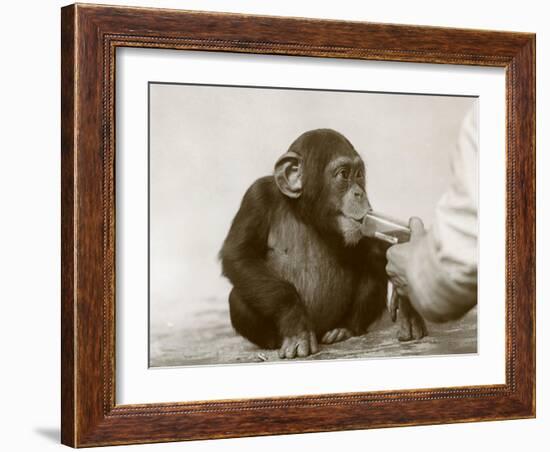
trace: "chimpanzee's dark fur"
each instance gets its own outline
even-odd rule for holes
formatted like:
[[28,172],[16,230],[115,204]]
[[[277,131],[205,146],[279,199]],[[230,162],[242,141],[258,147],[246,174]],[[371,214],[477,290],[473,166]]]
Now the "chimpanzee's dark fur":
[[[356,235],[359,223],[354,215],[363,215],[366,207],[370,208],[366,194],[363,162],[349,141],[339,133],[325,128],[302,134],[291,146],[286,155],[299,166],[301,184],[298,196],[288,197],[274,176],[263,177],[254,182],[245,194],[220,253],[223,273],[234,285],[229,297],[231,321],[236,331],[252,342],[263,348],[280,348],[285,339],[310,333],[319,341],[329,331],[338,328],[346,328],[352,336],[364,334],[372,322],[380,316],[386,304],[387,283],[385,253],[387,246],[376,240]],[[331,166],[340,161],[349,161],[348,172],[340,172]],[[299,356],[316,352],[312,345],[308,350]],[[288,172],[297,168],[286,166]]]

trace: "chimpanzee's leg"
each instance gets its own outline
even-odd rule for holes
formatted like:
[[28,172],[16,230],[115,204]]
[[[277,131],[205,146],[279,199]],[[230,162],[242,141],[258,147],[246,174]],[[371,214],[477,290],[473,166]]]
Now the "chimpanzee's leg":
[[281,339],[274,322],[258,314],[249,307],[239,294],[237,289],[233,288],[229,296],[230,316],[232,325],[238,333],[250,341],[262,348],[273,349],[280,347],[281,343]]

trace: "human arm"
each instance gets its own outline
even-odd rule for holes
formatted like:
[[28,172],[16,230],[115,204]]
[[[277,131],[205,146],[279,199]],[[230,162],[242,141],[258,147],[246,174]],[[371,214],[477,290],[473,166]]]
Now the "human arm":
[[408,295],[413,305],[425,318],[435,321],[444,321],[460,317],[477,303],[477,192],[477,161],[478,153],[476,120],[477,108],[473,108],[466,117],[462,125],[457,148],[452,161],[452,181],[448,189],[440,200],[436,209],[434,225],[430,231],[425,232],[422,224],[416,219],[411,220],[412,237],[409,243],[392,246],[387,253],[388,260],[387,273],[399,292]]

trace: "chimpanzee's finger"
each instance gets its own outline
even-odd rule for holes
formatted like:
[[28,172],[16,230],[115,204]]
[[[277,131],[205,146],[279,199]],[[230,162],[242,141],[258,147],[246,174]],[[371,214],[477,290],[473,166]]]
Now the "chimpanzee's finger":
[[278,354],[280,359],[284,359],[286,355],[285,354],[286,349],[288,345],[288,338],[284,338],[283,342],[279,350]]
[[351,336],[349,331],[347,329],[343,328],[341,328],[340,330],[339,328],[338,334],[335,341],[336,342],[342,341],[347,339]]
[[297,351],[297,356],[300,357],[305,357],[309,355],[310,353],[310,347],[309,340],[307,339],[302,339],[298,342]]
[[287,347],[285,351],[286,358],[288,359],[292,359],[296,357],[296,355],[298,343],[296,339],[293,339],[289,341],[289,345]]
[[332,344],[333,343],[336,341],[336,338],[338,334],[338,329],[333,329],[335,330],[330,331],[329,335],[327,339],[328,343]]
[[310,332],[309,334],[310,344],[310,350],[311,354],[314,354],[318,352],[318,345],[316,336],[314,332]]

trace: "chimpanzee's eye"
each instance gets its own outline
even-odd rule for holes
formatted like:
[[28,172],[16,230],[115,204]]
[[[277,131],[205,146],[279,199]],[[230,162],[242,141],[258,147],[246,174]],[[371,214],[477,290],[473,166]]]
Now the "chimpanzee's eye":
[[362,169],[358,169],[356,175],[357,178],[363,179],[364,177],[364,173]]
[[337,173],[337,176],[342,179],[349,179],[350,173],[349,169],[344,167],[345,168],[340,168]]

